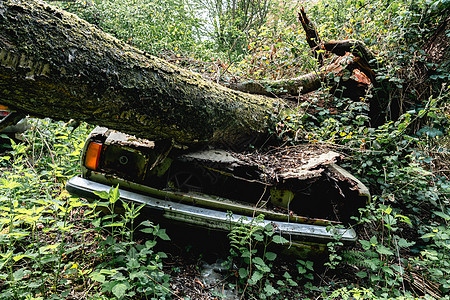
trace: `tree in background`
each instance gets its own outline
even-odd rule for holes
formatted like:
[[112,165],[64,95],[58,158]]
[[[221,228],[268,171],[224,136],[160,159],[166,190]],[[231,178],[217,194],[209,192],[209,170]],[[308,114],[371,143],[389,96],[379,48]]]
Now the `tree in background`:
[[198,17],[195,4],[182,0],[89,0],[87,1],[55,1],[61,8],[78,15],[89,22],[98,26],[103,30],[128,43],[152,54],[162,56],[182,52],[193,52],[200,38],[200,29],[205,21]]
[[270,1],[264,0],[199,0],[208,10],[208,17],[214,28],[212,35],[220,51],[231,51],[239,54],[243,54],[248,44],[248,36],[250,30],[258,30],[265,22],[270,6]]

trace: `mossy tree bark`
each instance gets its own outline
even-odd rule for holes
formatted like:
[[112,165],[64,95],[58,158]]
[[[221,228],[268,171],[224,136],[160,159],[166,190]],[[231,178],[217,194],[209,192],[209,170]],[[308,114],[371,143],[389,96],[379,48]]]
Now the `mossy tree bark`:
[[114,38],[88,23],[71,14],[57,9],[38,0],[2,0],[0,4],[0,102],[18,110],[37,116],[46,116],[58,119],[75,119],[108,127],[149,139],[173,139],[179,143],[188,145],[206,143],[232,147],[252,138],[265,135],[269,125],[267,116],[279,105],[274,99],[256,95],[241,93],[204,80],[199,75],[180,68],[132,47]]

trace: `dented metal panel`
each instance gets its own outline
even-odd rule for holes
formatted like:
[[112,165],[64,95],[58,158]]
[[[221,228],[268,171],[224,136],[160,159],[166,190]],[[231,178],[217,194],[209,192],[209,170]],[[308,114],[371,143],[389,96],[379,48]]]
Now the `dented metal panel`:
[[251,216],[258,214],[264,214],[267,219],[297,223],[312,224],[325,226],[342,223],[334,221],[316,218],[310,218],[289,213],[288,211],[284,212],[280,212],[269,210],[263,207],[256,207],[256,206],[215,196],[190,192],[186,193],[169,190],[161,190],[126,180],[113,175],[106,175],[100,172],[91,171],[89,177],[93,181],[115,187],[118,183],[123,189],[132,190],[147,195],[176,202],[194,205],[216,209],[223,211],[232,211],[242,215]]
[[[157,210],[162,211],[165,218],[213,229],[230,230],[232,226],[244,224],[252,225],[252,219],[238,214],[231,214],[205,208],[198,207],[155,198],[120,189],[120,198],[126,201],[130,201],[144,204],[148,207]],[[284,236],[289,240],[300,240],[309,239],[327,241],[332,241],[339,235],[342,241],[354,242],[357,238],[354,229],[347,229],[333,228],[329,230],[325,227],[316,225],[265,220],[257,222],[258,226],[272,225],[275,232]],[[94,196],[93,191],[109,191],[111,187],[78,177],[74,177],[69,182],[67,188],[78,192],[83,191]]]

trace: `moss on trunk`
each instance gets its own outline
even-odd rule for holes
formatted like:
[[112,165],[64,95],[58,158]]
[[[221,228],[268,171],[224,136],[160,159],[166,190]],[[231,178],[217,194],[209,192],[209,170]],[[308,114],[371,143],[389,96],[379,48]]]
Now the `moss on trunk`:
[[36,0],[6,0],[0,2],[0,102],[33,115],[64,119],[72,118],[108,127],[150,139],[172,139],[183,144],[210,143],[232,147],[246,140],[266,134],[268,126],[267,116],[278,104],[274,99],[238,92],[204,80],[198,74],[185,70],[130,46],[118,40],[72,14],[60,10]]

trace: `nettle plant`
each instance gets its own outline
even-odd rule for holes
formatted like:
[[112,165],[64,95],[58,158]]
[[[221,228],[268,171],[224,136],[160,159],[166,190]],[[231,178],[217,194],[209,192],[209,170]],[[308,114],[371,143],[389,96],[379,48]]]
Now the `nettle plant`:
[[313,261],[297,260],[297,269],[298,273],[296,277],[286,271],[280,278],[276,278],[273,272],[274,265],[278,256],[275,252],[269,251],[270,244],[284,245],[289,244],[288,240],[275,232],[273,226],[269,224],[262,226],[263,215],[259,215],[249,223],[244,223],[243,219],[241,224],[232,227],[229,236],[231,246],[229,260],[230,267],[234,272],[236,279],[236,283],[231,286],[236,287],[243,295],[247,295],[247,297],[261,299],[270,299],[282,295],[284,291],[288,290],[292,287],[298,286],[298,281],[303,280],[313,280]]
[[80,151],[83,145],[86,126],[82,125],[76,132],[62,123],[56,123],[49,120],[27,120],[32,129],[23,134],[23,142],[17,143],[11,139],[11,151],[3,153],[0,159],[2,171],[0,177],[0,252],[0,283],[2,287],[0,299],[15,299],[32,298],[37,299],[64,298],[70,293],[73,286],[88,284],[77,276],[83,265],[79,257],[89,248],[89,243],[82,241],[86,235],[73,224],[81,225],[88,221],[92,211],[87,204],[77,199],[69,199],[61,186],[67,178],[74,175]]
[[424,227],[426,233],[420,237],[427,243],[427,247],[420,251],[421,259],[418,257],[411,258],[410,263],[420,269],[433,279],[433,281],[438,283],[443,293],[448,294],[450,290],[450,212],[448,208],[443,211],[432,211],[435,219],[430,225]]
[[405,287],[404,277],[408,266],[408,261],[400,254],[416,244],[402,237],[402,232],[405,227],[413,226],[409,218],[400,214],[389,205],[377,203],[376,197],[373,203],[365,209],[361,210],[362,215],[359,220],[359,224],[375,234],[368,236],[368,240],[364,239],[359,240],[360,249],[345,250],[342,252],[343,262],[352,266],[359,270],[356,274],[362,281],[368,281],[371,287],[375,287],[376,294],[380,296],[411,296]]
[[[170,298],[169,276],[163,272],[162,259],[168,256],[163,252],[156,252],[154,248],[157,243],[157,238],[164,240],[170,240],[164,229],[147,220],[136,226],[135,221],[145,204],[138,206],[134,203],[128,203],[120,200],[120,194],[117,186],[108,192],[95,192],[97,196],[106,201],[98,202],[94,205],[107,213],[93,220],[92,224],[99,233],[107,229],[109,233],[105,239],[99,242],[99,247],[92,257],[100,262],[89,276],[92,280],[101,283],[100,293],[110,294],[120,299],[141,296],[150,297],[154,299],[161,299]],[[146,242],[139,243],[134,239],[135,232],[139,227],[140,232],[146,233]],[[119,209],[124,211],[120,214],[116,213]]]
[[[120,202],[118,189],[113,189],[108,193],[100,193],[101,202],[92,204],[77,198],[70,198],[64,188],[65,181],[77,173],[79,166],[79,156],[89,127],[84,124],[75,129],[60,122],[54,122],[48,119],[38,120],[30,119],[31,130],[24,133],[22,142],[11,141],[11,151],[3,153],[0,157],[1,174],[0,181],[0,299],[65,299],[71,295],[75,297],[98,297],[103,299],[145,296],[162,299],[171,293],[167,288],[168,276],[162,272],[162,260],[166,254],[154,251],[157,238],[164,240],[170,239],[164,230],[148,221],[136,226],[136,220],[142,207]],[[138,229],[147,235],[144,243],[136,241],[135,233]],[[123,213],[119,215],[115,211],[119,203]],[[102,208],[106,214],[100,214],[97,208]]]

